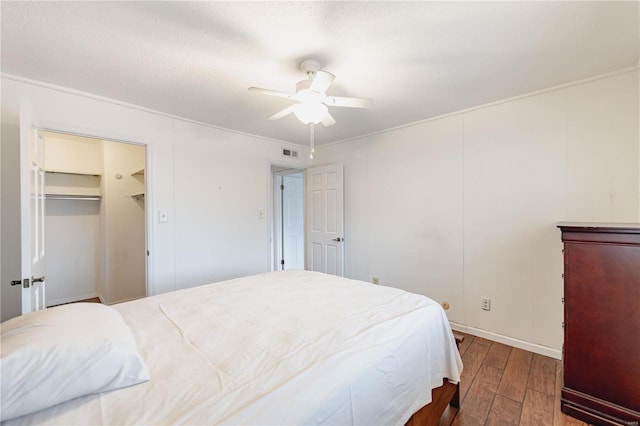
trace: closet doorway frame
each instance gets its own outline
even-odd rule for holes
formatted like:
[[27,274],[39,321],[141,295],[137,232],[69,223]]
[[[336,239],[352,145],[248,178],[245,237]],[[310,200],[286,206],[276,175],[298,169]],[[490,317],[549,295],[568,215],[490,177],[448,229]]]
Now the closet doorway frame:
[[278,231],[277,221],[280,207],[278,203],[279,198],[278,194],[280,190],[277,181],[278,176],[282,176],[290,174],[302,173],[303,177],[303,226],[304,244],[303,253],[305,270],[306,268],[306,213],[307,209],[306,190],[306,167],[299,165],[293,165],[285,163],[280,163],[272,160],[268,165],[269,177],[268,203],[269,207],[267,216],[268,220],[269,238],[269,246],[268,257],[269,271],[279,271],[281,270],[278,248],[276,231]]
[[152,201],[153,197],[149,190],[153,177],[153,171],[151,166],[152,150],[152,144],[146,142],[142,142],[117,138],[90,133],[45,126],[38,126],[37,131],[56,133],[66,135],[93,139],[110,142],[121,143],[132,145],[141,146],[145,148],[145,177],[144,181],[145,207],[145,224],[144,228],[145,252],[145,297],[149,297],[150,293],[149,283],[152,282],[152,269],[150,266],[151,254],[150,256],[151,236],[150,227],[152,223],[153,216]]

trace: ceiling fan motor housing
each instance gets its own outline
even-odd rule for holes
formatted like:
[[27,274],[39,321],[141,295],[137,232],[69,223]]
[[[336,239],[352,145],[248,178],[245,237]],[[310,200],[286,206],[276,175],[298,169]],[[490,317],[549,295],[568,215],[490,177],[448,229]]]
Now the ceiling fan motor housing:
[[319,69],[320,71],[320,63],[316,59],[310,58],[305,58],[307,59],[303,59],[300,63],[300,68],[305,74],[313,76]]

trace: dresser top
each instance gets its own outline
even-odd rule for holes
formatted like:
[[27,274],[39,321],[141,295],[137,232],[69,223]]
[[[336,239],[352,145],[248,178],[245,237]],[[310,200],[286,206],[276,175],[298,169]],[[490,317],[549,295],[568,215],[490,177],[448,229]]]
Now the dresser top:
[[618,233],[634,233],[632,234],[640,233],[640,223],[616,223],[594,222],[561,222],[556,225],[563,231],[586,232]]

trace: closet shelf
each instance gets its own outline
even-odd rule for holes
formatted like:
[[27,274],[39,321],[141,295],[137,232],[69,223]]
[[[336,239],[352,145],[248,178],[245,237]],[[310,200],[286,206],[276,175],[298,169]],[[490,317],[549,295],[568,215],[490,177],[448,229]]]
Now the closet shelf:
[[101,195],[100,179],[100,175],[94,175],[74,173],[62,173],[56,172],[54,173],[48,173],[45,182],[45,193],[60,196],[74,196],[97,197]]
[[102,196],[96,195],[82,195],[60,194],[46,194],[44,199],[53,200],[70,200],[93,201],[100,201]]
[[76,187],[54,186],[45,186],[45,195],[64,196],[70,196],[74,197],[78,196],[83,197],[101,197],[100,188],[82,187]]

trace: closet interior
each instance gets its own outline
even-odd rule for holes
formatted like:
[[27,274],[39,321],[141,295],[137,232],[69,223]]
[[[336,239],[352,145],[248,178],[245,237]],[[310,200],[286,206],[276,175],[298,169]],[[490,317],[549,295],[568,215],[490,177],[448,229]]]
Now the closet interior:
[[135,299],[146,296],[146,275],[145,146],[50,132],[43,132],[45,151],[45,248],[47,255],[47,306],[98,297],[103,303],[111,304]]

